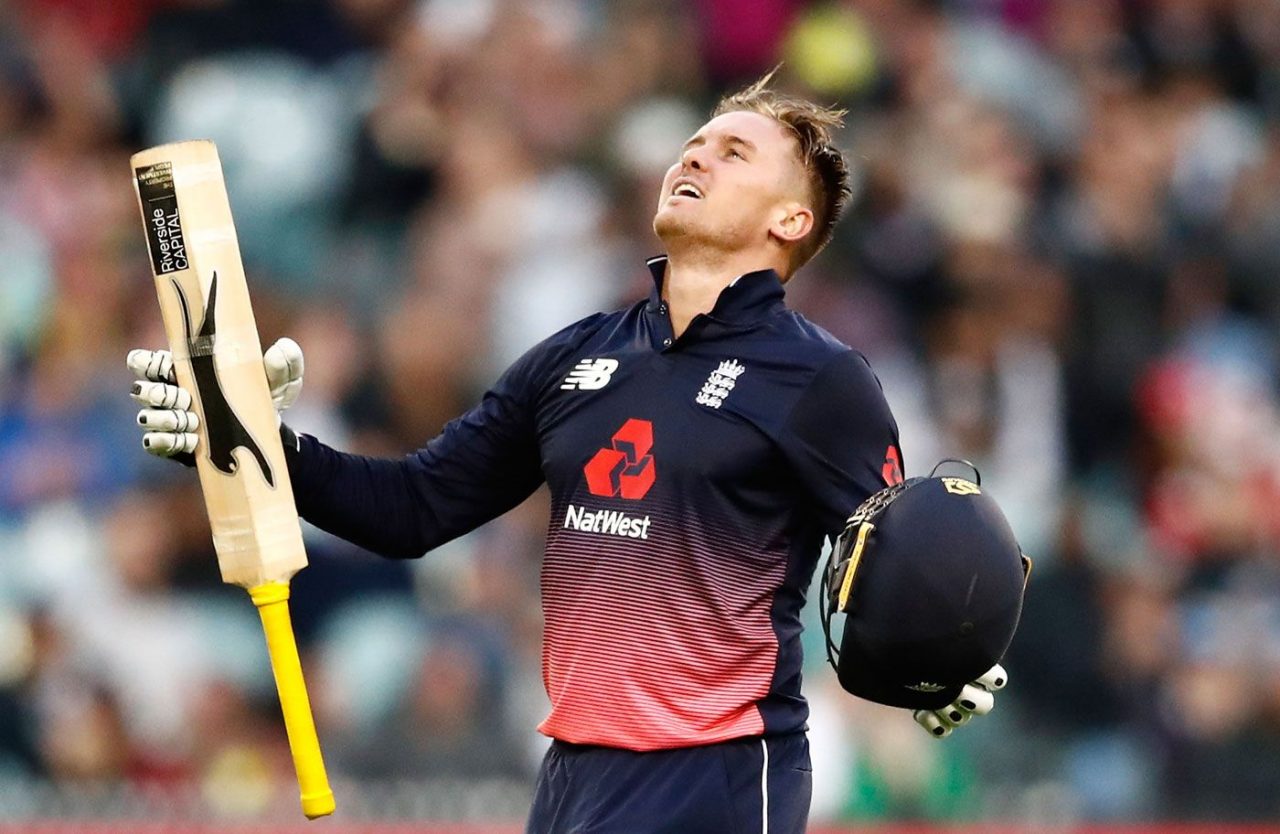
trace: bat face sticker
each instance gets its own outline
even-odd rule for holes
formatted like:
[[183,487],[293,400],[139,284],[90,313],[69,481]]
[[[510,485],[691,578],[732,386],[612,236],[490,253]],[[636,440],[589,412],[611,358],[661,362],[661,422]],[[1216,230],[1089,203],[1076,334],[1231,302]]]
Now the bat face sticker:
[[245,448],[256,460],[267,484],[274,489],[274,472],[264,453],[229,405],[217,374],[213,353],[216,325],[215,313],[218,277],[216,270],[212,276],[202,323],[198,334],[194,336],[188,302],[179,284],[171,279],[181,305],[187,345],[197,390],[196,395],[203,408],[208,444],[208,456],[214,467],[229,475],[235,474],[239,465],[233,454],[235,448]]

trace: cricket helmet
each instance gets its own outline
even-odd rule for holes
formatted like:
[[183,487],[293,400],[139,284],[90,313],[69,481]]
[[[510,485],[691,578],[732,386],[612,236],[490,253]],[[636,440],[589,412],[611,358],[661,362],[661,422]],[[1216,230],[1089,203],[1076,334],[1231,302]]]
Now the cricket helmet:
[[950,476],[915,477],[869,496],[851,515],[831,551],[821,580],[820,605],[828,656],[844,689],[867,700],[910,709],[939,709],[958,698],[963,685],[974,681],[1002,659],[1018,625],[1030,565],[998,505],[981,487],[977,468],[962,462],[973,469],[973,479]]

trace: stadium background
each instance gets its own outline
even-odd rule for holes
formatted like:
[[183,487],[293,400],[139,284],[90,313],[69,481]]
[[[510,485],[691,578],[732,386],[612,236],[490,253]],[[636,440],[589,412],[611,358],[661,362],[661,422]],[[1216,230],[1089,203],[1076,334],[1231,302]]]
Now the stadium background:
[[[1280,286],[1280,4],[1266,0],[696,0],[136,0],[3,0],[0,20],[0,830],[156,831],[297,821],[296,796],[255,612],[240,590],[220,585],[195,478],[139,451],[124,353],[164,342],[126,165],[130,151],[175,138],[213,138],[221,149],[264,344],[287,333],[307,352],[307,385],[290,423],[345,448],[389,455],[418,446],[475,399],[511,358],[564,323],[647,292],[643,258],[657,250],[649,225],[661,174],[718,96],[784,61],[782,85],[851,109],[841,141],[856,162],[856,198],[831,247],[788,287],[789,302],[871,357],[901,424],[908,474],[921,474],[943,454],[974,459],[1037,565],[997,711],[939,744],[904,714],[843,696],[811,636],[806,690],[814,705],[815,827],[827,831],[898,820],[1017,832],[1047,824],[1198,821],[1266,823],[1280,819],[1280,418],[1276,339]],[[543,744],[536,575],[546,509],[544,496],[417,563],[385,563],[310,529],[311,567],[296,579],[293,610],[341,816],[309,828],[467,823],[466,832],[517,831]]]

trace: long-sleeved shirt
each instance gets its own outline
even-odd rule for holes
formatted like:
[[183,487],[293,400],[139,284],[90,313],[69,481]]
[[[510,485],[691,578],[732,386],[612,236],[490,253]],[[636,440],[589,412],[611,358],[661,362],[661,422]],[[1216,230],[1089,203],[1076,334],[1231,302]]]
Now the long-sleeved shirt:
[[342,454],[305,435],[287,455],[299,511],[308,521],[371,550],[392,557],[417,557],[514,507],[545,481],[552,503],[541,583],[545,624],[543,675],[552,710],[538,729],[562,741],[644,750],[696,745],[745,736],[798,731],[808,716],[801,686],[800,612],[825,537],[837,535],[849,513],[869,494],[902,478],[898,431],[878,382],[864,357],[784,305],[784,286],[772,270],[743,274],[676,339],[661,291],[666,259],[650,260],[656,287],[649,298],[621,311],[592,315],[549,337],[518,360],[472,410],[453,421],[424,447],[398,461]]

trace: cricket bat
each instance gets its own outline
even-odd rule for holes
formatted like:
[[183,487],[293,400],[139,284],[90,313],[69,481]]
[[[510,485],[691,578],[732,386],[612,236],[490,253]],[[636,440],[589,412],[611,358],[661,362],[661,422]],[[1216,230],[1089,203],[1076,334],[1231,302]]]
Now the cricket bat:
[[260,613],[301,793],[302,812],[311,819],[333,813],[335,804],[323,763],[288,610],[289,582],[307,561],[274,408],[262,364],[262,354],[216,145],[209,141],[189,141],[150,148],[131,156],[131,166],[163,319],[179,385],[191,392],[200,420],[196,462],[223,581],[246,588]]

